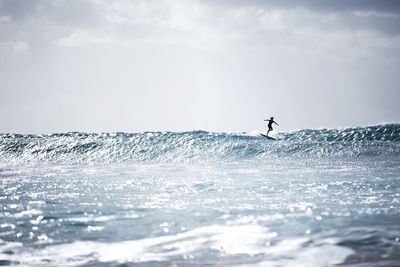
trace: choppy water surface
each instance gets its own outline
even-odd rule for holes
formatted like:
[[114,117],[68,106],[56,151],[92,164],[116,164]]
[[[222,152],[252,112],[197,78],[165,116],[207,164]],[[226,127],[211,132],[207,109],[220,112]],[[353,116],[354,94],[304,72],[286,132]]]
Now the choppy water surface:
[[73,133],[50,135],[28,135],[0,134],[0,265],[37,266],[118,266],[122,264],[144,266],[336,266],[400,266],[400,126],[395,124],[369,127],[338,130],[305,130],[279,134],[280,141],[272,142],[261,137],[242,134],[195,132],[180,133],[104,134]]

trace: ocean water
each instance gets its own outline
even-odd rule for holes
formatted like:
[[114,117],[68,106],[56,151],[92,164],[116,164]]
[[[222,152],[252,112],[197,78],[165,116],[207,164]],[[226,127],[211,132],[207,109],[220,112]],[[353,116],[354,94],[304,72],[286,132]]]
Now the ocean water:
[[45,135],[0,134],[0,265],[9,266],[306,266],[400,266],[400,124],[385,124],[376,126],[341,129],[301,130],[277,134],[279,141],[271,141],[255,134],[214,133],[202,131],[181,132],[108,133],[96,134],[74,132]]

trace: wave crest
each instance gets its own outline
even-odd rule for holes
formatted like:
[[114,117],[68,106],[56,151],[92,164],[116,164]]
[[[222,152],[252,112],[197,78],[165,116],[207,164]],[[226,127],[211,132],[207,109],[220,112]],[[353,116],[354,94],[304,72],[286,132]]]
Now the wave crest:
[[0,164],[4,166],[43,163],[55,163],[68,164],[130,162],[134,163],[206,161],[227,160],[226,161],[264,159],[274,157],[300,157],[349,156],[400,156],[400,124],[386,124],[373,126],[341,129],[325,129],[315,130],[307,129],[283,133],[279,133],[279,141],[271,141],[259,136],[251,136],[246,134],[216,133],[201,131],[179,132],[109,133],[89,133],[73,132],[42,135],[0,134]]

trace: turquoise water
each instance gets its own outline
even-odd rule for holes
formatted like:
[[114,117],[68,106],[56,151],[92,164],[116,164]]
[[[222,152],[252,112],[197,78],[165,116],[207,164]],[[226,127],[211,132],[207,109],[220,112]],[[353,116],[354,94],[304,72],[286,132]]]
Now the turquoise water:
[[302,130],[278,134],[279,141],[270,141],[255,134],[212,133],[201,131],[178,133],[168,132],[88,134],[84,133],[71,133],[44,135],[0,134],[0,265],[35,266],[153,266],[347,266],[400,266],[400,124],[387,124],[374,126],[342,129]]

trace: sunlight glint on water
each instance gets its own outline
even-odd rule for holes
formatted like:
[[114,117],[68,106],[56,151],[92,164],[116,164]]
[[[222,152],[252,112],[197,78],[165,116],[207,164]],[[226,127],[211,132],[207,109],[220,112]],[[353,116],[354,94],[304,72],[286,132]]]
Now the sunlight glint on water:
[[260,137],[244,134],[193,132],[182,133],[102,134],[71,133],[39,136],[2,134],[0,141],[0,264],[5,265],[53,266],[112,265],[124,263],[128,265],[190,265],[325,266],[340,264],[347,266],[398,266],[400,261],[400,126],[393,124],[340,130],[304,130],[280,134],[277,143]]

